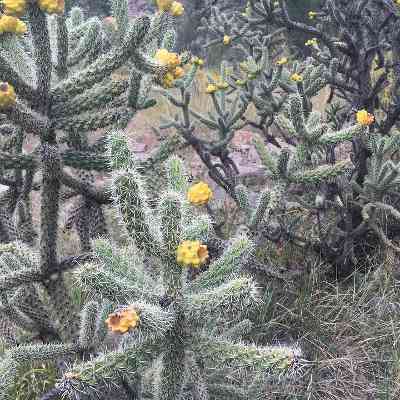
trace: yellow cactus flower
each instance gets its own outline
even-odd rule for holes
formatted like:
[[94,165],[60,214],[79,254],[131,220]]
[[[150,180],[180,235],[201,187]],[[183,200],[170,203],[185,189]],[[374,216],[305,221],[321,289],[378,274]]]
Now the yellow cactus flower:
[[178,54],[167,51],[169,50],[163,49],[158,49],[156,53],[155,57],[154,57],[157,62],[162,65],[169,66],[167,67],[171,70],[175,70],[174,69],[181,64],[181,61]]
[[203,66],[204,64],[204,60],[196,56],[191,59],[191,63],[199,66]]
[[318,44],[318,40],[316,38],[312,38],[314,39],[307,40],[305,43],[306,46],[313,46]]
[[185,73],[184,69],[181,67],[177,67],[173,72],[175,80],[176,79],[178,79],[183,77]]
[[283,57],[279,59],[276,63],[278,65],[284,65],[288,63],[288,59],[287,57]]
[[318,14],[314,11],[309,11],[308,14],[308,18],[311,20],[315,19],[315,18]]
[[214,84],[208,84],[207,88],[206,89],[206,93],[211,94],[215,93],[218,89],[216,85]]
[[395,0],[395,4],[400,6],[400,0]]
[[44,12],[50,14],[64,14],[65,4],[64,0],[37,0],[37,3],[40,9]]
[[206,262],[209,257],[207,246],[200,243],[200,241],[183,241],[178,247],[176,254],[176,259],[179,264],[184,266],[198,268]]
[[15,17],[6,15],[2,15],[0,18],[0,34],[5,33],[10,33],[23,34],[27,32],[27,28],[26,24],[22,21]]
[[236,85],[240,86],[244,86],[246,83],[246,81],[244,80],[238,79],[235,81]]
[[157,6],[160,12],[161,11],[168,11],[170,10],[172,5],[174,2],[174,0],[157,0]]
[[122,334],[128,332],[132,328],[136,328],[140,321],[138,313],[133,307],[129,307],[123,310],[118,311],[109,315],[105,322],[110,330],[113,332],[117,332]]
[[182,16],[184,12],[184,7],[181,2],[174,1],[171,6],[169,10],[170,14],[177,17]]
[[202,205],[207,204],[212,197],[213,194],[211,189],[206,182],[200,182],[190,187],[187,194],[187,199],[188,197],[189,202],[195,205]]
[[27,1],[25,0],[2,0],[1,2],[3,6],[3,10],[4,14],[17,17],[20,17],[24,15],[26,11],[27,7]]
[[358,123],[363,126],[368,126],[374,123],[375,119],[375,117],[371,114],[369,113],[364,109],[357,112],[356,117]]
[[10,107],[14,105],[16,101],[16,96],[15,91],[13,86],[6,82],[0,82],[0,109],[5,109]]
[[290,79],[293,81],[298,82],[302,82],[303,80],[302,76],[296,73],[295,73],[291,75]]
[[226,35],[224,35],[223,39],[223,43],[224,45],[228,45],[231,44],[232,40],[232,38],[230,36]]
[[181,60],[178,54],[170,52],[165,49],[158,49],[154,58],[160,64],[168,67],[168,71],[163,77],[163,85],[165,88],[169,88],[173,87],[174,80],[183,77],[185,71],[180,67],[181,63]]
[[172,88],[174,85],[175,78],[173,73],[172,72],[168,72],[163,76],[162,81],[162,86],[165,88]]

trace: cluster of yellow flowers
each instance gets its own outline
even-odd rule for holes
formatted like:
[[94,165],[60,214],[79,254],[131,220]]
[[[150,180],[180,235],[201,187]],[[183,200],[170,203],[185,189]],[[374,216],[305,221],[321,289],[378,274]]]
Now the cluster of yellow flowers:
[[178,247],[176,254],[176,258],[178,263],[184,266],[198,268],[206,262],[209,257],[207,246],[200,243],[200,241],[191,241],[187,240],[182,242]]
[[23,16],[27,8],[27,4],[26,0],[2,0],[1,2],[3,6],[3,15],[0,16],[0,35],[4,33],[24,34],[27,30],[26,24],[18,18]]
[[[27,30],[26,24],[18,18],[22,17],[26,13],[28,5],[27,0],[0,0],[3,7],[3,15],[0,16],[0,34],[7,33],[24,34]],[[63,14],[65,5],[63,0],[37,0],[38,7],[44,12],[51,14]]]
[[0,82],[0,109],[5,109],[10,107],[14,105],[16,101],[16,95],[14,89],[14,87],[8,83],[4,82]]
[[63,0],[38,0],[37,2],[40,9],[44,12],[50,14],[62,14],[64,13],[65,5],[65,1]]
[[136,328],[140,321],[138,313],[133,307],[129,307],[123,310],[118,311],[109,315],[105,322],[110,330],[113,332],[121,333],[122,334],[128,332],[132,328]]
[[171,0],[157,0],[157,5],[160,12],[169,12],[172,16],[176,16],[177,17],[183,15],[184,11],[184,7],[183,6],[180,2]]
[[303,77],[299,74],[297,73],[295,73],[291,75],[290,79],[295,82],[301,82],[303,81]]
[[356,119],[359,124],[363,126],[368,126],[374,123],[375,119],[375,117],[371,114],[367,112],[368,111],[364,109],[359,111],[356,114]]
[[27,5],[26,0],[3,0],[2,2],[4,14],[16,17],[20,17],[24,15],[26,11],[27,7]]
[[167,88],[171,88],[175,80],[184,77],[184,70],[182,67],[182,62],[178,54],[169,51],[165,49],[160,49],[156,51],[155,60],[160,64],[168,67],[168,71],[163,77],[163,86]]
[[206,89],[206,93],[209,94],[213,94],[220,90],[227,90],[225,89],[229,88],[229,84],[226,82],[218,82],[220,83],[213,84],[211,83],[207,85]]
[[[191,241],[187,240],[182,242],[178,247],[176,255],[178,263],[185,266],[197,268],[204,264],[209,257],[207,246],[202,244],[198,241]],[[211,188],[209,187],[207,183],[201,181],[189,188],[187,195],[188,201],[192,204],[199,206],[205,205],[209,202],[213,195]]]
[[6,15],[2,15],[1,17],[0,15],[0,35],[4,33],[14,33],[18,35],[20,35],[26,33],[27,29],[27,27],[25,23],[18,18],[13,16]]
[[314,39],[307,40],[305,43],[306,46],[313,46],[318,44],[318,40],[316,38],[312,38]]
[[[180,243],[176,251],[176,260],[178,264],[188,267],[198,268],[206,263],[209,258],[208,247],[197,240],[185,240]],[[136,328],[140,322],[140,318],[137,310],[131,306],[113,313],[109,315],[105,322],[111,331],[122,334],[126,333],[131,329]],[[207,183],[200,181],[200,182],[190,187],[187,193],[187,197],[189,202],[197,206],[206,204],[212,197],[212,191]],[[1,96],[0,98],[0,105],[1,103]]]

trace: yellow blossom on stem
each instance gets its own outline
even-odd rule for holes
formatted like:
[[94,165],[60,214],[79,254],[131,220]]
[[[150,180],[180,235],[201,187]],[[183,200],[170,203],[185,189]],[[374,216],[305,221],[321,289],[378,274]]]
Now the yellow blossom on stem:
[[209,257],[207,246],[200,243],[200,241],[183,241],[178,247],[176,254],[177,260],[179,264],[184,266],[198,268],[206,262]]
[[24,15],[26,11],[27,7],[27,1],[25,0],[2,0],[1,2],[3,6],[3,13],[7,15],[18,17],[20,17]]
[[356,117],[358,123],[363,126],[368,126],[374,123],[375,119],[373,115],[369,113],[364,109],[357,112]]
[[206,93],[211,94],[215,93],[218,89],[216,85],[214,84],[208,84],[206,89]]
[[110,330],[113,332],[121,333],[122,334],[128,332],[132,328],[136,328],[140,321],[138,313],[133,307],[129,307],[123,310],[118,311],[109,315],[105,322]]
[[0,82],[0,109],[5,109],[10,107],[14,105],[16,101],[16,96],[15,91],[13,86],[6,82]]
[[244,86],[246,83],[246,81],[244,80],[238,79],[235,81],[236,85],[240,86]]
[[169,11],[173,17],[174,16],[178,17],[183,15],[184,11],[184,7],[181,2],[174,1],[171,6],[169,10]]
[[165,88],[169,88],[173,87],[174,80],[180,78],[184,76],[184,71],[182,67],[180,67],[181,63],[181,60],[178,54],[169,51],[165,49],[159,49],[156,53],[154,58],[160,65],[167,66],[168,70],[163,76],[162,83]]
[[176,67],[174,71],[173,70],[174,78],[177,79],[181,78],[183,77],[185,72],[183,68],[181,67]]
[[40,9],[44,12],[50,14],[64,14],[65,4],[64,0],[37,0],[37,3]]
[[288,63],[288,61],[287,57],[283,57],[279,59],[276,63],[278,65],[284,65]]
[[315,19],[315,18],[317,15],[318,14],[314,11],[309,11],[308,14],[308,18],[311,20]]
[[231,44],[232,40],[232,38],[230,36],[226,35],[224,35],[223,39],[223,43],[224,45],[228,45]]
[[169,51],[165,49],[158,49],[156,53],[154,58],[159,64],[167,66],[171,71],[181,64],[181,61],[178,54]]
[[298,82],[302,82],[303,80],[302,76],[296,73],[295,73],[291,75],[290,79],[293,81]]
[[200,182],[190,187],[187,194],[187,199],[188,197],[189,202],[195,205],[202,205],[207,204],[212,197],[213,194],[211,189],[206,182]]
[[318,44],[318,42],[316,38],[312,38],[314,39],[307,40],[305,43],[306,46],[313,46]]
[[196,56],[191,59],[191,63],[199,66],[203,66],[204,64],[204,60]]
[[157,6],[160,11],[169,11],[171,7],[174,2],[173,0],[157,0]]
[[6,33],[10,33],[23,34],[27,32],[27,27],[25,23],[19,19],[15,17],[6,15],[2,15],[0,18],[0,34]]

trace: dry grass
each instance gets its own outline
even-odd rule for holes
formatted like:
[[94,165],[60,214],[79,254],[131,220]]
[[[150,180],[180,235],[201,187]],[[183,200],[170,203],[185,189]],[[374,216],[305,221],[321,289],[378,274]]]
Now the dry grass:
[[297,344],[304,352],[304,357],[307,361],[299,376],[286,384],[277,383],[268,385],[259,398],[266,399],[348,400],[394,400],[400,397],[400,366],[399,359],[400,319],[400,300],[399,291],[400,283],[386,270],[385,266],[377,264],[380,254],[374,260],[370,260],[371,272],[364,274],[356,273],[345,282],[333,282],[328,280],[324,272],[324,266],[315,261],[309,270],[301,280],[269,283],[273,293],[268,311],[268,325],[259,326],[258,340],[263,343],[274,341]]

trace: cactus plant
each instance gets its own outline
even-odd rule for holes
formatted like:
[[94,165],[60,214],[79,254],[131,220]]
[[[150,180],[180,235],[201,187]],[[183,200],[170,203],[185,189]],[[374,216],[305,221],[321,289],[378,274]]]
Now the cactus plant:
[[[2,248],[1,326],[10,342],[19,343],[21,339],[18,331],[29,332],[35,341],[44,342],[47,356],[51,358],[59,352],[60,356],[83,355],[77,348],[79,320],[79,310],[75,307],[64,274],[82,261],[91,257],[88,253],[90,240],[103,228],[102,205],[111,203],[112,199],[106,188],[97,188],[91,184],[93,171],[102,171],[110,168],[107,158],[102,154],[104,147],[102,139],[91,145],[89,135],[98,129],[124,128],[134,113],[155,103],[147,98],[148,83],[162,78],[167,71],[164,65],[157,63],[150,49],[158,47],[164,31],[173,21],[165,15],[145,16],[129,22],[126,1],[118,0],[113,1],[113,10],[117,24],[114,32],[110,33],[96,17],[85,20],[80,9],[74,8],[67,19],[63,12],[63,1],[20,1],[6,0],[1,5],[3,13],[19,14],[11,18],[23,18],[26,23],[6,23],[0,34],[0,101],[2,149],[1,154],[1,182],[10,188],[1,197],[0,239],[11,247]],[[74,212],[67,223],[76,223],[81,232],[82,253],[61,260],[58,253],[59,213],[62,199],[79,195]],[[30,204],[32,190],[40,190],[39,256],[18,241],[32,242],[28,228],[22,236],[20,230],[24,225],[33,228]],[[122,66],[127,66],[130,72],[129,80],[115,81],[111,74]],[[23,147],[31,137],[36,137],[40,144],[30,153],[26,154]],[[35,361],[41,355],[33,344],[22,359]],[[6,385],[16,363],[11,358],[2,365],[10,365],[0,385]],[[165,148],[146,163],[165,157]],[[82,318],[83,328],[93,317]],[[68,168],[76,168],[78,177],[69,172]],[[87,309],[92,317],[95,305]],[[90,219],[85,226],[81,217]],[[88,171],[87,177],[83,176],[82,171]],[[1,390],[0,397],[8,394]],[[148,81],[144,88],[144,75]],[[15,333],[9,326],[18,328]],[[15,5],[25,6],[17,10]]]
[[[160,399],[175,399],[181,396],[197,398],[242,398],[237,393],[246,393],[246,381],[236,380],[235,376],[250,379],[258,374],[283,374],[290,371],[299,355],[299,351],[283,346],[262,347],[233,341],[222,335],[221,324],[234,330],[258,306],[260,299],[254,280],[243,272],[243,267],[252,250],[252,243],[244,234],[232,239],[223,250],[220,256],[214,257],[208,252],[206,243],[213,241],[212,226],[208,217],[197,213],[185,200],[187,185],[175,185],[187,181],[181,159],[174,157],[167,162],[166,167],[170,181],[155,211],[149,208],[143,179],[121,133],[114,132],[110,139],[111,159],[117,161],[119,168],[113,175],[113,194],[123,224],[132,241],[126,250],[119,248],[109,240],[99,239],[94,243],[95,260],[81,266],[74,274],[78,283],[91,300],[84,309],[93,308],[93,316],[99,299],[108,303],[109,314],[103,313],[100,321],[86,316],[82,320],[92,323],[82,332],[77,347],[97,346],[99,334],[105,335],[107,326],[118,338],[118,347],[112,351],[105,350],[97,357],[85,362],[78,361],[68,369],[55,390],[61,395],[73,397],[78,394],[93,395],[108,387],[118,387],[121,378],[125,377],[137,395]],[[231,371],[232,380],[208,383],[208,375],[220,368]],[[66,348],[52,348],[53,353],[65,354]],[[11,351],[11,360],[20,361]],[[18,354],[25,354],[22,346]]]

